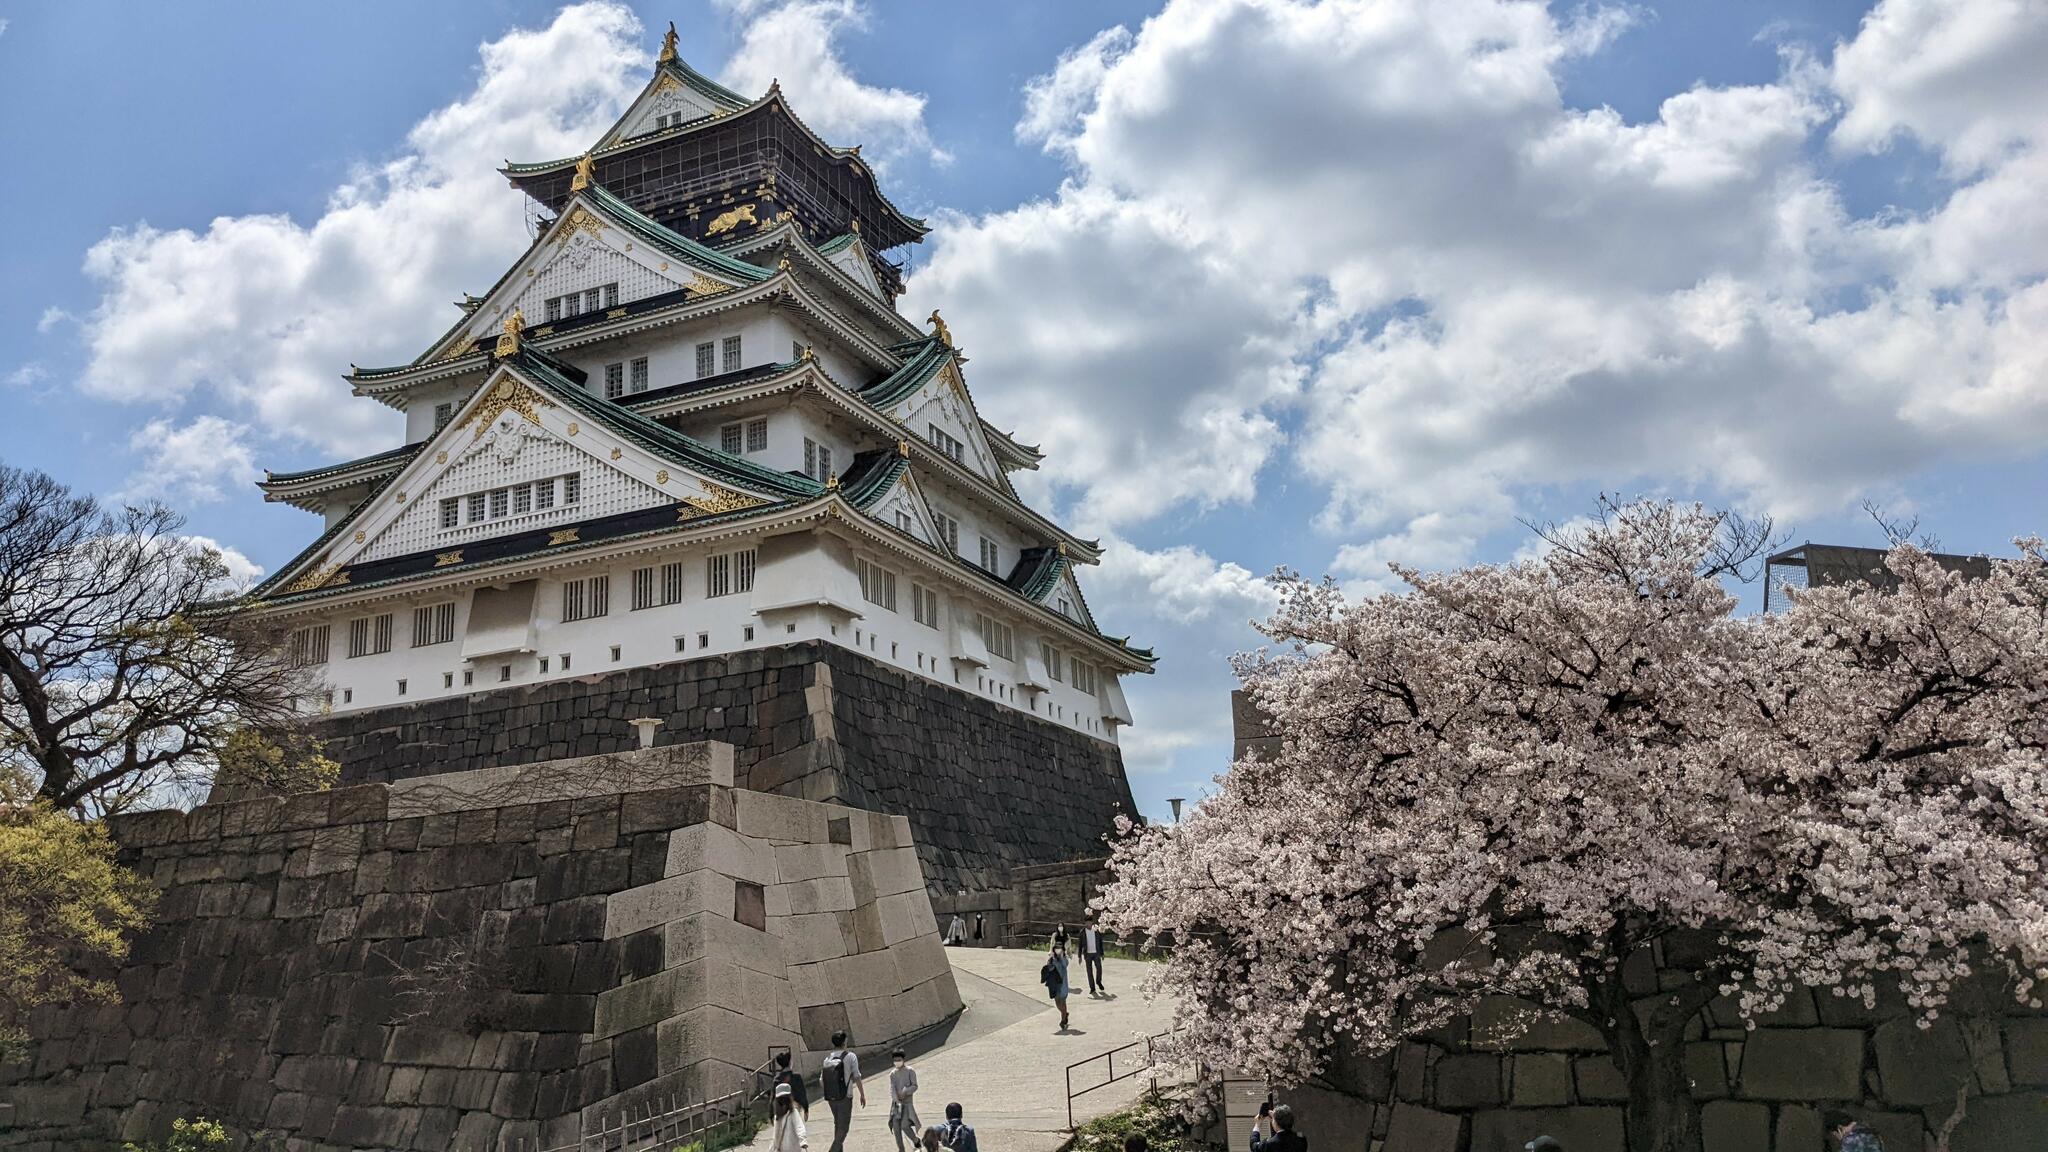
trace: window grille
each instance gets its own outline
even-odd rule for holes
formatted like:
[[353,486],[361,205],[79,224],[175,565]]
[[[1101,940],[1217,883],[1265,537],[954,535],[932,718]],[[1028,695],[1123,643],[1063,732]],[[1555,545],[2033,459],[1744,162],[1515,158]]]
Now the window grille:
[[645,356],[630,361],[630,391],[634,393],[644,392],[648,389],[650,376],[649,361]]
[[715,345],[711,342],[704,342],[695,345],[695,374],[698,379],[706,378],[715,374],[714,360],[715,354]]
[[453,402],[443,402],[434,407],[434,428],[437,432],[443,429],[451,422],[454,408]]
[[752,453],[766,450],[768,443],[768,421],[764,418],[749,421],[746,426],[746,451]]
[[722,341],[722,358],[721,371],[726,372],[736,372],[742,367],[742,337],[738,335],[726,336]]
[[565,582],[563,586],[562,620],[566,623],[586,619],[602,617],[608,615],[609,575],[599,575],[584,579]]
[[455,604],[451,602],[417,607],[413,610],[412,635],[412,647],[421,647],[450,642],[454,637]]
[[289,651],[291,664],[296,667],[324,664],[329,661],[330,625],[322,624],[296,629],[290,634]]
[[725,453],[738,455],[742,451],[743,439],[743,427],[740,423],[723,425],[720,430],[720,447]]
[[624,363],[609,363],[604,368],[605,373],[604,394],[607,399],[616,399],[622,395],[624,390]]

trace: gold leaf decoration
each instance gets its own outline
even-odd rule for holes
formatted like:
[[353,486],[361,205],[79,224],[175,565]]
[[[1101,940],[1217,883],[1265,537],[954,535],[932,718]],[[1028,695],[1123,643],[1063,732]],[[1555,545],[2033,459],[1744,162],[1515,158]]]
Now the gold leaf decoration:
[[615,447],[611,450],[610,458],[615,461],[620,459],[623,453],[621,448]]
[[741,224],[758,225],[755,203],[747,203],[724,212],[714,218],[705,229],[705,236],[713,236],[736,230]]
[[333,584],[347,583],[347,579],[339,564],[327,564],[318,566],[283,589],[286,594],[294,594],[313,590]]
[[622,306],[608,310],[606,313],[606,318],[611,319],[623,318],[627,315],[628,309]]
[[447,461],[447,452],[445,450],[436,452],[436,464],[445,464]]
[[655,482],[659,485],[664,485],[668,482],[670,474],[666,468],[658,471]]
[[568,436],[573,437],[579,434],[580,428],[580,422],[571,421],[565,430]]
[[462,554],[460,550],[442,553],[438,553],[435,558],[434,567],[438,568],[462,564]]
[[355,544],[363,544],[366,538],[366,534],[364,530],[359,529],[354,533],[353,540]]
[[572,239],[579,231],[588,233],[594,241],[600,238],[605,226],[601,218],[579,204],[571,213],[565,222],[565,226],[558,236],[558,242],[566,242]]
[[548,541],[548,546],[555,546],[579,541],[579,528],[572,528],[556,530],[551,532]]
[[507,377],[499,381],[482,403],[463,419],[456,427],[466,426],[472,419],[478,423],[472,438],[479,438],[503,411],[514,411],[536,426],[540,424],[538,408],[556,406],[544,396],[517,380]]
[[725,488],[707,481],[702,483],[706,494],[701,497],[682,496],[681,503],[685,506],[680,511],[679,520],[694,519],[694,515],[713,515],[742,510],[767,504],[766,500]]
[[498,337],[495,348],[495,355],[500,358],[510,357],[518,352],[520,335],[524,327],[523,311],[515,309],[513,313],[504,320],[502,334]]
[[733,286],[707,276],[702,273],[696,273],[687,287],[692,294],[699,297],[715,295],[733,290]]

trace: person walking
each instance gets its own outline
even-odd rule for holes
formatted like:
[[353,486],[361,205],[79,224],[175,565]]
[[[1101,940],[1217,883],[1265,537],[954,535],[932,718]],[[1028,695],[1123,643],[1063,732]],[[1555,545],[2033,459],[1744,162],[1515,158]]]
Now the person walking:
[[946,943],[952,946],[957,946],[963,943],[965,926],[963,918],[956,912],[950,923],[947,934]]
[[914,1140],[913,1147],[919,1149],[923,1152],[943,1152],[944,1129],[936,1124],[924,1129],[921,1135]]
[[1824,1129],[1835,1141],[1840,1152],[1884,1152],[1884,1146],[1877,1133],[1865,1126],[1852,1115],[1840,1109],[1833,1109],[1826,1113],[1823,1120]]
[[1068,975],[1068,962],[1063,950],[1064,940],[1057,937],[1040,972],[1040,980],[1047,987],[1049,996],[1058,1008],[1060,1015],[1060,1030],[1065,1031],[1070,1027],[1067,1000],[1069,992]]
[[777,1087],[788,1086],[796,1108],[801,1112],[807,1122],[809,1104],[806,1084],[802,1076],[791,1068],[792,1055],[790,1051],[784,1050],[777,1053],[775,1059],[777,1070],[772,1082]]
[[978,943],[984,939],[985,923],[985,913],[977,912],[974,921],[974,930],[973,939]]
[[889,1127],[894,1137],[898,1152],[904,1152],[904,1140],[907,1135],[915,1148],[922,1128],[914,1106],[914,1096],[918,1087],[917,1073],[909,1064],[904,1049],[898,1048],[892,1052],[892,1068],[889,1078],[890,1095]]
[[1052,941],[1053,950],[1064,957],[1067,953],[1069,936],[1063,923],[1056,926]]
[[862,1108],[866,1107],[865,1094],[857,1054],[847,1049],[847,1032],[839,1031],[832,1035],[832,1049],[821,1069],[821,1092],[831,1112],[834,1130],[830,1152],[844,1152],[844,1142],[850,1128],[855,1093]]
[[946,1124],[942,1144],[953,1152],[979,1152],[977,1139],[973,1128],[964,1123],[962,1104],[953,1101],[945,1106]]
[[[1308,1140],[1294,1131],[1295,1119],[1291,1106],[1284,1104],[1274,1105],[1270,1099],[1261,1107],[1261,1112],[1252,1129],[1250,1143],[1251,1152],[1307,1152]],[[1262,1126],[1266,1132],[1262,1138]]]
[[1091,997],[1097,996],[1106,991],[1106,982],[1103,978],[1102,966],[1104,946],[1102,934],[1092,921],[1083,928],[1081,949],[1085,972]]
[[797,1110],[791,1086],[785,1083],[776,1085],[774,1096],[774,1115],[769,1146],[771,1152],[808,1152],[807,1130],[801,1113]]

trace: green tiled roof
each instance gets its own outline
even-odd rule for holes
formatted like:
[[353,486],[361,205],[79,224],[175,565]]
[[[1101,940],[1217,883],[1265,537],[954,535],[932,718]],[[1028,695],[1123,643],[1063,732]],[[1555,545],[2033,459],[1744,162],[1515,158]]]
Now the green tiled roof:
[[426,441],[420,441],[355,459],[324,465],[294,472],[266,472],[265,484],[291,483],[317,479],[330,475],[343,473],[357,468],[389,462],[401,464],[415,455],[424,447]]
[[659,224],[595,182],[580,192],[601,209],[602,213],[639,238],[705,271],[737,279],[743,284],[757,283],[771,278],[777,272],[726,255]]
[[859,510],[865,511],[880,499],[909,468],[909,459],[893,450],[862,453],[855,457],[853,464],[841,477],[841,495]]
[[888,376],[860,390],[858,396],[878,408],[887,408],[928,382],[953,356],[952,350],[934,336],[893,346],[888,350],[904,357],[903,365]]

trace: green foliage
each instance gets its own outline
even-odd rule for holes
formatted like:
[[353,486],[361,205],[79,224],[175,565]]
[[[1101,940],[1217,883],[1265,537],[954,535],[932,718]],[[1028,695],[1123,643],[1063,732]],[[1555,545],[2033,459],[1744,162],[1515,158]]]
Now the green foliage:
[[27,1038],[19,1024],[28,1010],[43,1003],[111,1001],[118,995],[111,981],[95,973],[108,971],[128,956],[128,935],[147,927],[157,893],[151,885],[116,862],[114,844],[100,823],[80,821],[40,801],[21,802],[18,776],[0,787],[0,1055],[20,1051]]
[[1070,1152],[1122,1152],[1126,1138],[1133,1134],[1144,1135],[1152,1152],[1206,1152],[1215,1147],[1195,1134],[1174,1100],[1164,1095],[1148,1093],[1129,1108],[1092,1119],[1079,1127],[1067,1147]]
[[165,1141],[144,1144],[124,1143],[122,1152],[207,1152],[228,1147],[231,1140],[220,1122],[203,1119],[189,1120],[179,1118],[174,1121],[172,1135]]
[[327,790],[339,779],[340,765],[324,755],[324,742],[298,730],[270,732],[247,726],[228,731],[217,752],[216,788],[243,789],[269,794]]
[[747,1144],[766,1123],[749,1110],[741,1113],[710,1133],[689,1142],[672,1146],[669,1152],[717,1152]]

